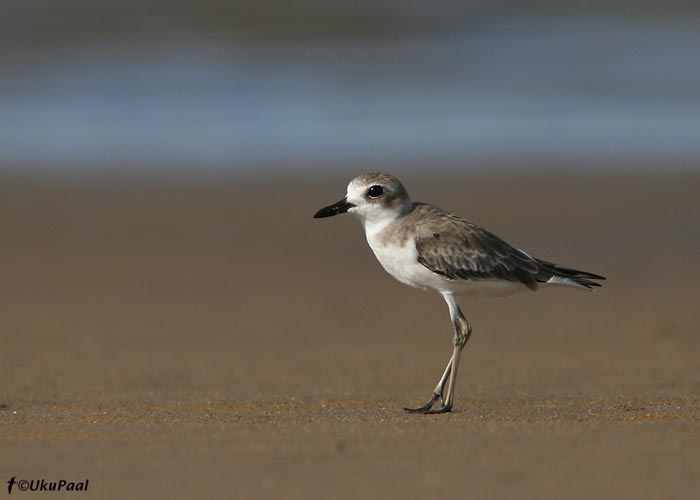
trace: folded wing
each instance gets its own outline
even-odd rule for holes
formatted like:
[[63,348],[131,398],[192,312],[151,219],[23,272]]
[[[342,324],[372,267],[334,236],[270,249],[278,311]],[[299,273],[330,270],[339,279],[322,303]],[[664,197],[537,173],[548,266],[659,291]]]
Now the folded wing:
[[450,214],[444,212],[429,220],[416,239],[419,263],[433,272],[453,280],[503,280],[522,284],[532,290],[536,290],[540,283],[553,283],[587,289],[601,285],[592,280],[606,279],[601,276],[564,267],[534,258],[521,250],[510,245],[495,235],[475,224]]

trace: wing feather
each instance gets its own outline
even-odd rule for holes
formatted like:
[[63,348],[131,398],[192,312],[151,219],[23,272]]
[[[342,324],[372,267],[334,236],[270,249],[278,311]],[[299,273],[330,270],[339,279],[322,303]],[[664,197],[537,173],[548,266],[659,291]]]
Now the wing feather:
[[553,282],[588,289],[601,286],[595,280],[605,280],[602,276],[561,266],[553,263],[537,259],[517,248],[512,246],[488,231],[473,223],[428,204],[416,203],[412,213],[416,231],[415,243],[418,254],[418,262],[431,271],[452,280],[503,280],[522,284],[532,290],[536,290],[539,283]]
[[454,280],[481,280],[496,279],[520,283],[533,290],[538,288],[537,276],[540,270],[536,260],[523,252],[505,242],[493,234],[470,222],[450,214],[442,213],[442,217],[429,219],[430,226],[427,231],[421,231],[424,235],[416,237],[416,244],[419,263],[433,272]]

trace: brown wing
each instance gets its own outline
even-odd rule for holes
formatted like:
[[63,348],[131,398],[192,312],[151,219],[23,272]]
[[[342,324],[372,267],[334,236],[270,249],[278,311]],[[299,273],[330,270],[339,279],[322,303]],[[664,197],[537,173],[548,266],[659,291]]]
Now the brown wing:
[[421,235],[416,238],[416,246],[418,253],[418,262],[433,272],[454,280],[502,280],[520,283],[533,290],[537,289],[541,269],[539,261],[505,242],[493,234],[468,221],[447,213],[442,213],[440,217],[433,218],[429,225],[422,228]]

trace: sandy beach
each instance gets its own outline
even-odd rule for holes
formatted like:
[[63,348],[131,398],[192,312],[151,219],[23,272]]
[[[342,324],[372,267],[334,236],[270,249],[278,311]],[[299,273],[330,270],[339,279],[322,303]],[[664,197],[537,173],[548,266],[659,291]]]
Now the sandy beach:
[[4,180],[0,185],[3,277],[0,287],[0,479],[90,480],[87,493],[65,493],[65,498],[547,498],[684,499],[700,497],[700,265],[700,176],[507,177],[426,181],[418,176],[403,178],[413,199],[432,202],[462,215],[538,257],[608,276],[603,288],[592,294],[568,289],[549,289],[502,299],[461,300],[475,331],[463,355],[454,413],[434,416],[407,415],[400,407],[420,404],[427,399],[451,352],[452,328],[441,297],[400,285],[383,271],[367,246],[358,222],[350,217],[313,220],[313,211],[344,196],[345,181],[154,185],[122,182],[118,185],[64,184]]

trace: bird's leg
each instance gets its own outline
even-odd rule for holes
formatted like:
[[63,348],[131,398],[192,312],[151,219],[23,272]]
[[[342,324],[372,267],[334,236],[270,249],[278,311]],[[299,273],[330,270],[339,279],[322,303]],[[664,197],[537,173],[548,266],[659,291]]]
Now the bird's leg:
[[[455,329],[454,342],[454,351],[449,363],[433,394],[432,398],[424,406],[413,409],[406,409],[412,413],[422,413],[427,414],[446,413],[451,411],[454,400],[454,395],[456,383],[457,371],[462,350],[469,339],[471,335],[472,331],[471,327],[464,316],[456,300],[452,294],[442,294],[448,305]],[[442,404],[439,408],[433,409],[432,408],[438,399],[442,399]],[[447,395],[443,398],[444,388],[447,382]]]
[[454,321],[455,326],[454,349],[452,360],[452,366],[447,387],[447,395],[443,400],[443,404],[440,408],[427,410],[425,413],[429,414],[442,413],[446,413],[451,411],[453,405],[457,374],[461,353],[472,332],[471,327],[458,308],[459,315]]
[[439,400],[444,403],[444,389],[452,368],[453,361],[453,357],[451,357],[443,374],[434,390],[430,400],[425,405],[415,408],[404,407],[405,410],[410,413],[425,413],[432,408],[435,403]]

